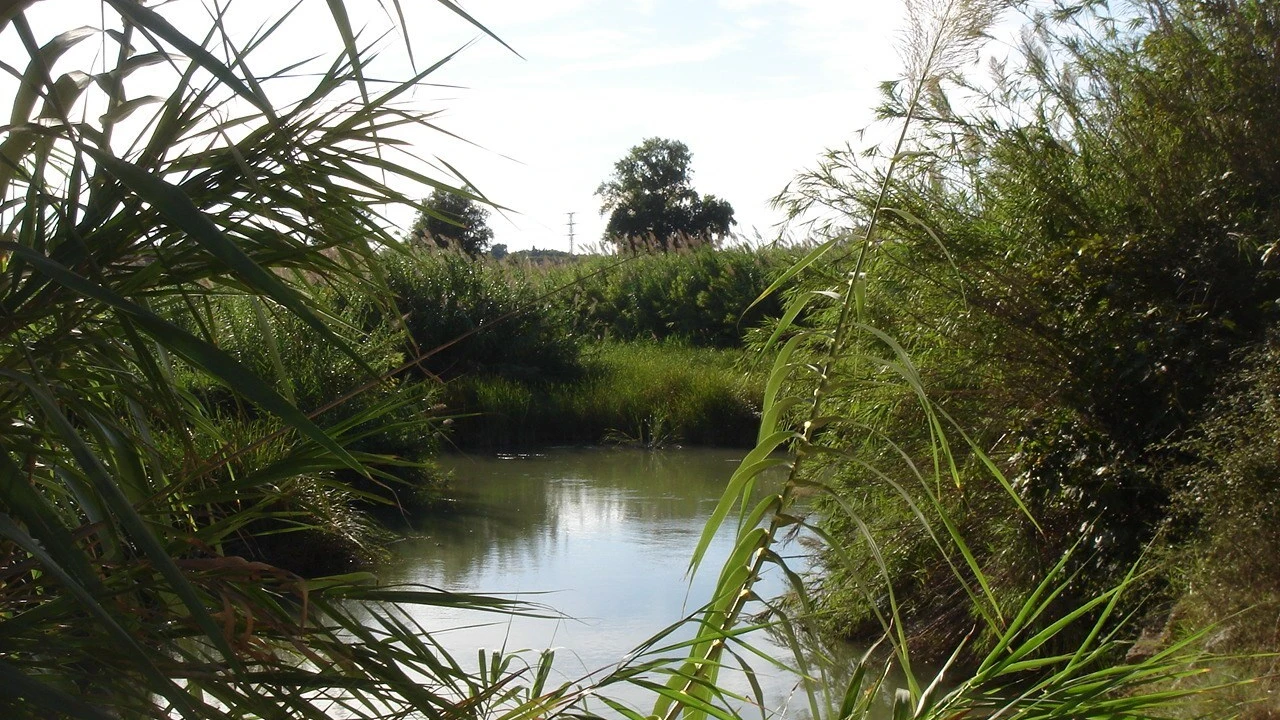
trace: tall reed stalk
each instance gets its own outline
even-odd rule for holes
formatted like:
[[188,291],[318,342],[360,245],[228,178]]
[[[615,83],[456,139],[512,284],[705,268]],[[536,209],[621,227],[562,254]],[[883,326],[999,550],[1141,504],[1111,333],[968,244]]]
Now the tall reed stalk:
[[[354,31],[346,2],[302,3],[291,11],[328,13],[341,50],[323,63],[264,67],[264,46],[297,29],[290,10],[240,41],[235,2],[206,4],[203,26],[169,5],[107,0],[99,5],[106,27],[47,33],[36,17],[54,3],[0,2],[0,43],[24,56],[24,65],[7,69],[17,82],[0,137],[0,439],[0,716],[36,718],[430,716],[472,716],[482,706],[520,707],[510,678],[466,673],[419,628],[380,603],[424,603],[509,611],[522,607],[504,600],[418,588],[376,588],[365,572],[313,581],[231,552],[259,528],[304,523],[287,510],[290,498],[327,489],[339,471],[378,478],[375,466],[404,460],[355,450],[368,434],[395,425],[406,398],[383,392],[348,413],[300,412],[288,387],[257,376],[225,349],[207,307],[221,294],[246,296],[260,315],[291,314],[315,344],[330,344],[369,388],[390,382],[363,352],[364,334],[324,313],[312,293],[323,283],[337,293],[379,289],[378,253],[398,247],[379,218],[386,204],[412,202],[394,188],[408,180],[459,191],[456,183],[426,176],[401,152],[400,130],[430,117],[400,106],[407,93],[446,63],[451,55],[396,83],[373,85],[366,70],[375,53]],[[228,410],[194,395],[180,379],[194,375],[202,386],[221,386],[247,414],[228,432]],[[352,4],[351,10],[399,13],[399,5]],[[470,22],[457,4],[441,3]]]
[[[919,154],[909,146],[914,119],[949,76],[974,55],[999,11],[999,3],[956,0],[908,2],[908,29],[903,39],[905,74],[894,95],[901,100],[898,135],[884,163],[879,190],[856,238],[840,234],[819,246],[783,274],[766,295],[826,257],[848,267],[839,286],[805,292],[792,300],[765,348],[777,350],[765,396],[757,446],[742,460],[692,556],[690,572],[700,569],[712,538],[737,507],[737,542],[721,570],[713,599],[696,618],[696,636],[682,665],[666,669],[669,679],[659,691],[652,715],[663,719],[737,716],[735,708],[763,698],[736,698],[717,686],[729,652],[740,665],[751,650],[742,626],[750,604],[764,601],[795,650],[794,667],[803,676],[811,717],[866,717],[872,714],[888,670],[875,671],[870,652],[841,689],[808,661],[798,641],[804,624],[753,592],[756,583],[771,564],[790,578],[802,610],[808,607],[807,587],[774,549],[784,533],[804,528],[827,541],[830,556],[844,556],[838,542],[804,518],[796,499],[804,492],[820,492],[856,527],[879,568],[879,577],[864,578],[862,591],[878,616],[906,685],[892,696],[892,717],[1150,717],[1192,691],[1144,691],[1158,680],[1172,684],[1188,673],[1189,641],[1179,642],[1147,660],[1129,664],[1120,659],[1121,638],[1111,628],[1119,598],[1137,582],[1135,572],[1114,588],[1059,617],[1048,617],[1054,600],[1070,583],[1065,556],[1011,615],[997,598],[996,590],[945,507],[942,488],[964,483],[949,437],[958,436],[987,471],[987,479],[1003,487],[1011,509],[1035,521],[995,463],[933,401],[907,350],[870,320],[868,291],[880,220],[886,211],[911,217],[887,204],[896,169]],[[964,650],[963,643],[931,681],[921,680],[913,668],[906,629],[879,537],[823,476],[822,462],[837,457],[890,484],[911,508],[962,587],[977,620],[996,641],[970,677],[943,677]],[[877,431],[828,406],[828,398],[862,365],[895,379],[917,402],[930,439],[927,457],[916,460],[898,449],[920,486],[909,490],[859,454],[859,447]],[[779,466],[787,467],[788,477],[781,490],[751,504],[760,473]],[[1056,637],[1083,627],[1081,644],[1066,654],[1044,653]],[[821,317],[816,326],[802,327],[799,317]]]

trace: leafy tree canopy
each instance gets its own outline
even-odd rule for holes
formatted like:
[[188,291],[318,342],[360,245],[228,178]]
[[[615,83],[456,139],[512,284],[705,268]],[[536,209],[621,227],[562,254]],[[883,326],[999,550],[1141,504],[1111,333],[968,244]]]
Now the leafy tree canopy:
[[693,242],[719,242],[735,223],[731,204],[712,195],[702,197],[691,186],[691,153],[683,142],[654,137],[630,149],[627,155],[615,164],[613,175],[598,187],[596,194],[602,199],[601,214],[610,213],[605,232],[606,240],[633,251],[650,243],[664,251]]
[[485,251],[493,237],[493,231],[487,225],[488,211],[464,195],[434,189],[430,196],[423,201],[424,209],[420,210],[410,230],[409,239],[411,243],[423,245],[433,244],[441,248],[456,248],[475,258]]

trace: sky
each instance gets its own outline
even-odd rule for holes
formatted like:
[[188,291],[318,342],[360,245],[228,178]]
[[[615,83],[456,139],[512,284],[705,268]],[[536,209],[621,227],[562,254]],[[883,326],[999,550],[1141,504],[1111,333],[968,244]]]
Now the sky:
[[[880,83],[901,73],[895,46],[905,13],[901,0],[472,0],[458,4],[512,47],[513,53],[433,0],[401,0],[416,65],[420,68],[463,48],[405,100],[410,109],[435,113],[436,126],[459,137],[417,127],[403,134],[426,165],[439,158],[458,170],[487,198],[506,209],[490,217],[495,240],[513,250],[533,248],[569,250],[568,213],[573,212],[577,250],[598,243],[605,223],[595,191],[629,149],[651,136],[679,140],[691,148],[694,189],[728,200],[734,206],[739,235],[770,240],[778,236],[782,217],[769,203],[799,171],[813,166],[823,149],[857,141],[857,132],[870,125]],[[334,56],[342,47],[325,2],[305,1],[277,41],[255,54],[255,70],[311,55]],[[386,78],[411,76],[403,35],[394,34],[390,0],[348,0],[353,25],[383,52],[375,70]],[[98,25],[103,14],[98,0],[41,0],[31,10],[32,25],[64,29],[75,23]],[[264,20],[290,8],[286,0],[231,1],[233,27],[244,39]],[[181,28],[185,13],[201,14],[215,0],[189,0],[158,5]],[[407,230],[416,211],[406,207],[387,210],[391,224]],[[427,188],[402,188],[425,197]],[[427,173],[457,183],[428,167]],[[92,52],[90,41],[76,51]]]
[[[513,210],[490,217],[495,241],[516,249],[535,247],[568,250],[568,213],[573,211],[577,247],[599,242],[605,221],[595,191],[630,148],[653,136],[680,140],[691,148],[694,189],[728,200],[734,206],[738,233],[772,240],[783,217],[769,203],[801,169],[812,166],[823,149],[843,144],[871,122],[879,83],[896,76],[900,65],[893,44],[904,13],[899,0],[546,0],[542,2],[476,0],[463,6],[520,54],[522,59],[488,38],[479,39],[442,70],[436,81],[460,85],[458,90],[424,89],[415,99],[425,109],[443,108],[440,124],[484,149],[423,137],[422,146],[440,142],[438,154],[460,169],[489,199]],[[455,26],[414,48],[423,57],[444,52],[472,31],[435,6],[429,23],[410,18],[410,27]]]

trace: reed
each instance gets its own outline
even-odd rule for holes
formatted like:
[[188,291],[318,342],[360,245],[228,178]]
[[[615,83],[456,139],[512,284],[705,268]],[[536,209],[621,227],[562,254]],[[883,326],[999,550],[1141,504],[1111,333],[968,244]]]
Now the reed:
[[[1272,445],[1222,417],[1257,411],[1276,386],[1250,366],[1274,341],[1274,253],[1267,257],[1280,217],[1255,189],[1275,184],[1277,96],[1261,90],[1257,78],[1276,76],[1278,20],[1274,8],[1251,2],[1212,6],[1174,1],[1147,5],[1078,3],[1033,14],[1017,54],[960,84],[940,83],[919,120],[910,154],[891,179],[868,289],[869,318],[908,351],[932,402],[945,410],[1009,477],[1037,523],[1009,511],[1002,487],[981,481],[983,462],[962,446],[953,449],[963,482],[942,498],[1007,606],[1031,591],[1072,547],[1075,582],[1056,600],[1063,611],[1120,583],[1139,560],[1150,569],[1122,613],[1143,612],[1143,651],[1212,623],[1223,623],[1209,644],[1217,653],[1250,655],[1262,649],[1246,618],[1270,606],[1276,576],[1209,539],[1225,532],[1244,547],[1272,548],[1275,539],[1250,517],[1276,500],[1260,489],[1275,478],[1272,468],[1227,448]],[[895,540],[885,555],[903,611],[945,657],[948,637],[927,628],[928,620],[962,616],[952,598],[964,593],[905,499],[857,462],[833,463],[832,476],[875,534]],[[872,365],[834,393],[832,407],[879,431],[860,445],[863,455],[901,484],[913,481],[896,457],[928,457],[932,437],[909,387],[879,381]],[[787,202],[794,211],[835,206],[828,220],[865,216],[881,197],[884,164],[839,147],[796,181]],[[835,561],[822,589],[823,622],[848,633],[879,633],[877,614],[858,588],[857,576],[875,572],[879,560],[858,543],[862,529],[835,513],[828,527],[852,553],[856,572]],[[1225,574],[1189,572],[1206,566],[1254,568],[1250,581],[1231,588]],[[886,93],[885,117],[906,116],[902,83]],[[1257,682],[1254,697],[1268,702]],[[1181,128],[1174,138],[1160,128]]]
[[745,335],[770,323],[781,314],[781,304],[774,296],[755,303],[773,279],[799,255],[789,248],[740,246],[717,248],[708,244],[685,246],[682,242],[669,252],[652,251],[624,257],[592,256],[542,268],[537,275],[546,288],[565,288],[550,301],[573,335],[596,340],[639,341],[672,341],[695,346],[731,348],[741,346]]
[[[982,533],[969,533],[956,521],[964,499],[980,482],[990,486],[1005,515],[1043,533],[1019,492],[980,443],[936,400],[916,358],[931,351],[925,336],[906,345],[876,321],[887,316],[876,284],[894,246],[883,230],[890,217],[921,224],[915,215],[895,205],[895,174],[930,153],[913,125],[919,117],[946,107],[942,87],[974,52],[999,12],[995,3],[911,2],[904,44],[905,78],[890,86],[890,112],[901,123],[896,142],[884,152],[874,185],[859,198],[863,216],[834,223],[862,230],[835,235],[785,272],[775,285],[808,271],[816,278],[796,294],[764,347],[776,355],[764,398],[758,442],[733,476],[690,562],[691,573],[702,568],[708,541],[722,524],[736,520],[738,544],[722,567],[711,603],[691,621],[696,633],[681,664],[664,666],[651,717],[733,718],[735,705],[761,700],[728,696],[716,682],[723,668],[747,662],[753,652],[746,634],[762,605],[783,637],[800,638],[814,611],[809,584],[789,570],[774,548],[780,536],[801,527],[826,541],[826,567],[841,569],[845,582],[877,621],[889,658],[870,653],[840,685],[795,642],[792,663],[808,679],[803,683],[812,717],[869,717],[883,691],[891,694],[891,717],[1157,717],[1178,712],[1178,705],[1201,690],[1186,681],[1204,672],[1194,631],[1146,656],[1126,656],[1130,595],[1141,594],[1150,570],[1132,567],[1113,583],[1092,595],[1072,594],[1078,580],[1077,549],[1068,549],[1028,588],[1008,592],[986,568]],[[918,547],[953,588],[963,630],[932,676],[920,676],[900,591],[911,559],[889,560],[900,551],[865,513],[864,497],[894,497],[923,541]],[[777,566],[791,578],[796,601],[787,607],[753,595],[754,583],[768,566]],[[789,471],[783,490],[762,500],[751,500],[759,473],[781,465]],[[813,523],[796,510],[800,493],[818,493],[829,517]],[[884,687],[888,664],[903,672],[904,687]],[[884,432],[910,422],[919,423],[906,442]],[[856,469],[854,486],[834,475],[839,467]],[[924,231],[937,242],[943,230],[924,225]],[[834,521],[846,529],[838,535],[829,531]]]
[[358,311],[368,328],[402,333],[405,356],[426,355],[414,368],[416,375],[431,379],[448,379],[468,375],[499,375],[532,382],[561,380],[578,374],[579,335],[573,331],[566,309],[555,302],[553,288],[546,288],[509,264],[479,261],[461,252],[417,248],[405,253],[384,255],[380,268],[395,304],[390,306],[376,294],[357,301],[363,305]]
[[[292,520],[301,531],[334,500],[336,473],[350,472],[374,482],[391,458],[358,449],[372,431],[394,428],[406,398],[397,393],[365,395],[367,401],[338,419],[332,399],[306,412],[294,402],[304,388],[276,382],[290,347],[269,348],[268,368],[254,369],[223,347],[204,307],[229,292],[305,326],[309,346],[325,346],[370,388],[388,382],[361,349],[362,334],[324,313],[315,283],[355,291],[377,284],[378,248],[397,246],[376,221],[383,203],[410,201],[386,185],[386,173],[448,186],[395,159],[398,127],[425,119],[395,104],[439,64],[399,83],[373,85],[364,78],[372,50],[355,36],[343,2],[320,5],[344,42],[338,55],[312,67],[301,96],[294,68],[264,67],[263,45],[294,28],[291,16],[234,42],[227,23],[241,3],[226,4],[199,26],[172,24],[168,8],[123,1],[101,4],[106,28],[40,35],[28,18],[32,2],[0,3],[2,42],[25,54],[0,140],[0,191],[4,233],[0,241],[0,409],[7,431],[0,436],[0,709],[4,717],[330,717],[334,712],[379,715],[411,708],[436,716],[462,715],[458,702],[506,702],[502,683],[467,674],[394,612],[368,617],[359,606],[389,600],[511,610],[508,602],[417,588],[379,589],[366,574],[337,575],[318,583],[236,552],[236,539],[262,521]],[[227,424],[219,407],[253,408],[254,421]],[[224,389],[226,403],[192,387]],[[92,45],[101,51],[80,56],[71,50]]]

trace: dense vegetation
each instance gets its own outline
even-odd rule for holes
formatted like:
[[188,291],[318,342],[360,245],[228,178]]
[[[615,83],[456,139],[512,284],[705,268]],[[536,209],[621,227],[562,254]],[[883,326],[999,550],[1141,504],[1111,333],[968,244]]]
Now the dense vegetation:
[[555,443],[633,442],[648,445],[682,442],[750,446],[758,407],[759,369],[746,354],[720,352],[742,345],[744,333],[778,311],[776,299],[746,310],[794,255],[786,251],[703,247],[689,251],[628,257],[585,256],[540,265],[516,258],[482,263],[457,253],[415,252],[388,259],[384,269],[400,316],[366,314],[365,322],[384,332],[401,324],[406,331],[405,353],[423,356],[410,372],[424,379],[443,380],[443,400],[457,417],[449,433],[452,444],[468,448]]
[[609,257],[594,257],[548,269],[544,286],[549,291],[562,288],[552,299],[575,334],[588,338],[633,341],[673,341],[701,347],[734,348],[743,345],[744,338],[781,314],[781,301],[775,294],[755,303],[773,279],[801,254],[792,249],[742,246],[722,249],[700,246],[685,251],[648,254],[620,260]]
[[[883,339],[864,333],[863,350],[837,366],[845,389],[831,398],[848,422],[827,431],[858,440],[864,454],[835,463],[843,497],[873,529],[894,539],[886,555],[833,564],[825,583],[827,623],[845,632],[880,631],[876,607],[861,600],[856,580],[884,560],[921,640],[946,653],[968,626],[970,609],[954,602],[963,590],[897,488],[915,482],[902,457],[927,458],[938,433],[927,414],[945,414],[1006,473],[1029,514],[1013,512],[1000,484],[980,481],[990,470],[976,453],[957,447],[955,481],[937,489],[953,524],[970,539],[981,567],[1015,602],[1071,549],[1071,567],[1082,574],[1058,600],[1068,607],[1124,576],[1145,551],[1163,560],[1147,589],[1163,601],[1149,606],[1154,634],[1168,641],[1212,621],[1226,623],[1218,649],[1275,649],[1263,627],[1280,609],[1280,578],[1270,560],[1279,551],[1269,522],[1277,503],[1277,425],[1269,420],[1278,388],[1266,358],[1274,358],[1280,295],[1280,91],[1280,14],[1272,2],[1173,2],[1119,8],[1088,2],[1038,16],[1019,57],[995,66],[990,83],[935,85],[915,109],[899,85],[888,89],[882,114],[912,122],[901,163],[878,163],[836,150],[781,199],[798,215],[821,203],[842,209],[836,224],[880,210],[867,261],[866,322],[886,332],[910,356],[917,384],[887,381]],[[842,547],[853,547],[864,529],[835,512],[830,528]],[[936,405],[923,409],[914,399],[921,386]]]
[[[871,165],[837,151],[786,198],[800,214],[822,204],[845,230],[800,252],[728,250],[580,262],[491,263],[401,246],[376,220],[383,203],[407,203],[386,177],[424,178],[391,158],[407,113],[393,102],[434,69],[374,94],[344,2],[324,6],[344,45],[297,102],[276,106],[271,94],[297,67],[257,69],[261,36],[236,47],[220,26],[178,30],[158,10],[127,0],[102,6],[109,30],[38,37],[20,2],[0,4],[0,31],[28,56],[0,147],[5,239],[0,244],[0,399],[0,712],[13,717],[489,717],[516,720],[585,713],[579,701],[611,683],[632,682],[653,692],[652,718],[733,718],[746,701],[718,687],[718,669],[753,657],[743,624],[760,620],[792,640],[806,679],[826,671],[794,638],[816,617],[844,630],[876,627],[905,680],[889,701],[893,717],[1154,717],[1187,698],[1199,623],[1239,608],[1275,614],[1275,507],[1275,303],[1278,11],[1266,2],[1159,2],[1112,21],[1094,1],[1039,19],[1031,50],[963,104],[946,98],[998,9],[980,2],[911,3],[905,80],[889,87],[885,111],[903,136]],[[737,540],[708,604],[688,619],[689,642],[658,635],[611,670],[579,683],[549,684],[550,653],[524,660],[498,655],[469,671],[387,602],[530,611],[519,603],[422,587],[382,588],[353,567],[376,556],[376,509],[411,510],[413,492],[435,484],[424,462],[440,435],[450,391],[506,407],[472,432],[513,433],[514,408],[611,428],[640,442],[703,431],[701,414],[756,419],[754,447],[731,478],[690,563],[697,570],[714,529],[737,515]],[[871,653],[803,691],[812,717],[865,718],[881,701],[887,661]],[[773,541],[803,525],[827,544],[828,573],[817,587],[792,573],[795,602],[779,606],[752,591],[765,565],[786,566]],[[1136,595],[1179,602],[1180,620],[1144,654],[1125,656]],[[945,607],[943,671],[968,666],[931,684],[911,662],[920,627]],[[722,352],[747,334],[774,359],[761,390]],[[63,54],[89,36],[111,49],[92,77]],[[157,65],[169,85],[165,98],[125,91],[132,73]],[[778,493],[756,499],[755,478],[779,465],[789,473]],[[806,492],[826,499],[822,524],[803,518],[796,501]],[[1147,545],[1165,566],[1133,565]],[[1225,625],[1244,651],[1249,626]]]
[[579,375],[568,382],[530,383],[502,376],[477,375],[461,379],[445,390],[449,408],[463,415],[455,419],[450,440],[463,448],[498,448],[560,444],[591,444],[614,443],[659,447],[682,443],[701,445],[748,447],[753,444],[763,383],[759,369],[753,370],[750,355],[674,344],[609,342],[584,348]]
[[[382,203],[408,201],[382,183],[386,173],[415,176],[417,171],[377,158],[381,134],[413,116],[389,105],[415,81],[380,86],[381,94],[360,103],[365,49],[356,45],[341,4],[330,5],[333,23],[348,40],[335,63],[312,68],[310,92],[279,88],[280,67],[262,68],[261,41],[236,48],[235,71],[218,59],[221,15],[183,35],[158,10],[133,2],[102,3],[102,31],[34,28],[22,1],[0,5],[4,45],[23,55],[0,144],[3,229],[0,257],[0,400],[6,430],[0,438],[0,710],[5,717],[328,717],[324,697],[346,687],[382,706],[450,707],[452,694],[405,676],[466,683],[466,675],[439,668],[421,646],[411,659],[386,640],[414,638],[391,624],[365,626],[348,602],[389,598],[360,575],[337,575],[321,585],[260,559],[282,560],[281,538],[297,570],[332,573],[352,567],[298,554],[317,538],[360,560],[374,554],[354,498],[395,502],[386,489],[415,458],[396,455],[409,434],[418,448],[430,434],[430,395],[399,380],[393,372],[404,360],[391,337],[343,323],[329,311],[339,298],[376,287],[377,248],[396,244],[374,220]],[[475,605],[476,599],[456,597],[443,602]],[[278,92],[298,100],[277,106]]]

